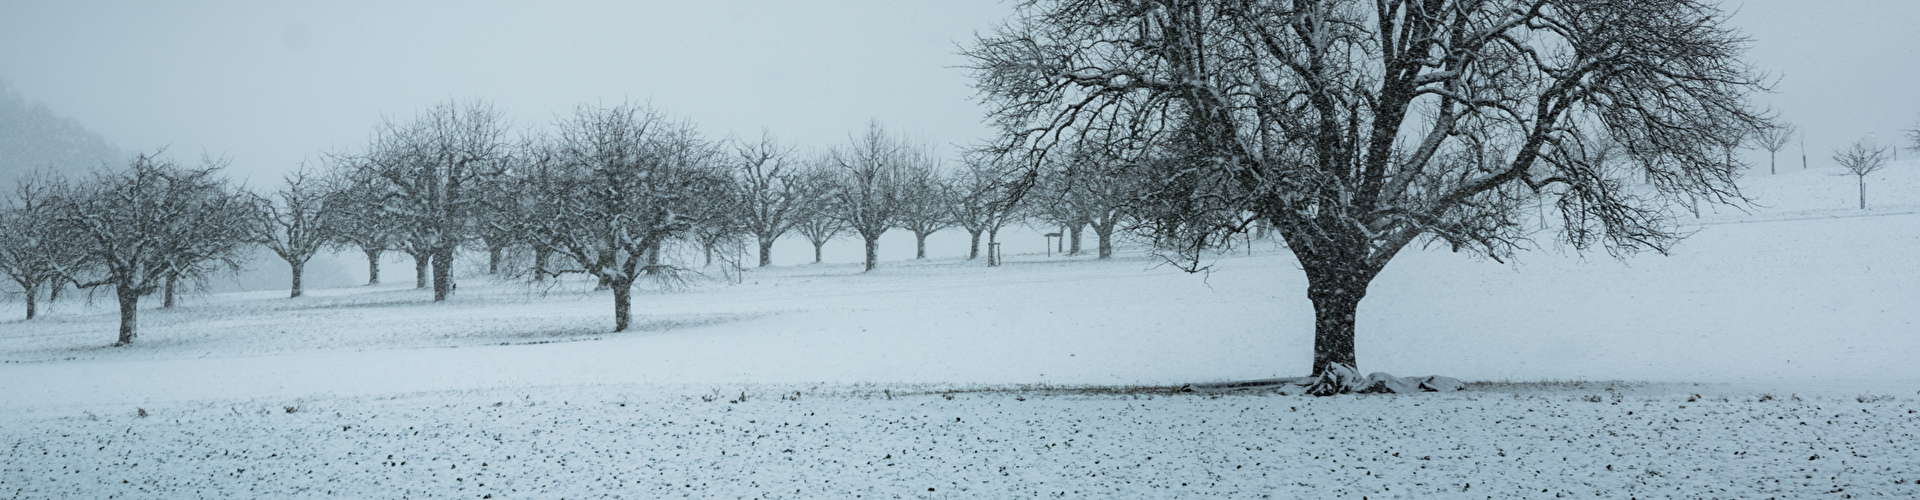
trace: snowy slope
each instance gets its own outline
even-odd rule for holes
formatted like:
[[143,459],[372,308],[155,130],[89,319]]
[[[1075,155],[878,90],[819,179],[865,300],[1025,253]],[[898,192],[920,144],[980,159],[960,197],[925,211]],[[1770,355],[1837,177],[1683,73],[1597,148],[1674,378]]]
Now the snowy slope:
[[[1212,274],[1184,275],[1135,250],[1114,261],[1023,255],[999,269],[961,260],[891,263],[868,275],[851,265],[800,265],[751,270],[741,285],[705,281],[685,289],[638,293],[635,332],[611,334],[609,297],[576,283],[547,287],[469,279],[451,303],[431,304],[425,292],[392,285],[318,290],[299,300],[261,292],[198,297],[176,311],[145,310],[139,346],[107,349],[116,320],[104,300],[90,308],[68,300],[41,321],[0,323],[0,378],[40,382],[0,386],[0,406],[285,394],[350,394],[491,387],[501,384],[642,383],[980,383],[1157,384],[1299,375],[1310,361],[1311,314],[1302,279],[1285,250],[1261,242],[1253,253],[1221,256]],[[1810,189],[1795,199],[1772,189],[1849,179],[1801,171],[1748,181],[1765,207],[1750,214],[1716,216],[1669,256],[1640,255],[1621,262],[1600,254],[1525,253],[1512,265],[1437,250],[1404,252],[1378,279],[1360,308],[1359,353],[1363,371],[1449,375],[1473,380],[1631,380],[1752,383],[1890,389],[1919,382],[1920,307],[1920,215],[1823,208],[1821,191]],[[1920,169],[1905,163],[1875,181],[1920,200]],[[1824,217],[1771,218],[1785,212]]]
[[576,282],[545,287],[468,278],[447,304],[404,285],[323,289],[291,301],[272,291],[194,296],[176,310],[143,310],[141,340],[132,348],[107,348],[117,319],[107,302],[62,301],[43,320],[0,322],[0,498],[272,496],[543,498],[559,496],[830,497],[1429,497],[1662,496],[1735,498],[1920,494],[1913,473],[1920,392],[1920,188],[1920,166],[1908,163],[1869,180],[1869,197],[1885,191],[1888,203],[1853,210],[1853,179],[1796,171],[1745,182],[1762,206],[1683,221],[1696,233],[1667,256],[1607,257],[1538,250],[1509,265],[1433,249],[1405,251],[1375,282],[1360,309],[1358,349],[1363,371],[1448,375],[1473,380],[1631,380],[1657,383],[1482,384],[1465,393],[1332,398],[1174,394],[1161,387],[1053,391],[1024,385],[1156,385],[1300,375],[1310,362],[1311,311],[1291,255],[1269,242],[1219,257],[1211,274],[1183,274],[1134,249],[1111,261],[1023,254],[999,269],[957,259],[889,262],[871,274],[845,263],[751,269],[737,285],[714,280],[636,294],[636,331],[612,334],[609,296]]

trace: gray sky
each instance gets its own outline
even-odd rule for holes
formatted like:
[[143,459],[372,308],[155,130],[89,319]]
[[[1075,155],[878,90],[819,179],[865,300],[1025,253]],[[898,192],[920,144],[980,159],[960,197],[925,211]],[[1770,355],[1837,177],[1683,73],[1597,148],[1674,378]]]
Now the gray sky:
[[[192,160],[203,150],[234,158],[234,174],[258,185],[275,183],[275,173],[319,152],[359,146],[382,116],[403,118],[446,98],[488,98],[521,125],[544,124],[579,103],[643,101],[699,123],[711,136],[754,135],[764,126],[791,144],[810,148],[836,144],[870,117],[938,144],[968,143],[988,134],[955,48],[1011,12],[1012,4],[996,1],[882,0],[826,2],[763,1],[633,2],[33,2],[0,0],[0,74],[22,95],[89,126],[129,151],[170,145],[177,159]],[[1920,115],[1920,3],[1912,0],[1730,0],[1735,24],[1757,39],[1749,59],[1780,79],[1777,94],[1757,97],[1808,132],[1807,153],[1819,167],[1832,147],[1872,133],[1890,143]]]

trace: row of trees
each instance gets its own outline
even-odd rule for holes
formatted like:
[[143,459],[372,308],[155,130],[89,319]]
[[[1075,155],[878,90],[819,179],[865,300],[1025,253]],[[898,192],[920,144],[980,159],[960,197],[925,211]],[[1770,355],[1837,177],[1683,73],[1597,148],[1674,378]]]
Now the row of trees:
[[136,155],[124,171],[100,172],[80,183],[49,176],[32,176],[20,181],[8,208],[0,212],[0,270],[25,291],[29,319],[33,318],[37,290],[43,286],[53,293],[69,285],[81,288],[112,287],[120,305],[121,321],[117,346],[134,341],[139,298],[164,291],[166,305],[171,307],[180,281],[198,279],[222,268],[236,269],[244,262],[244,247],[256,239],[250,224],[260,218],[258,204],[218,175],[225,161],[204,157],[199,167],[184,167],[158,153]]
[[[486,252],[489,274],[512,274],[540,282],[564,274],[585,274],[613,292],[616,332],[628,327],[633,284],[647,277],[673,279],[694,267],[673,262],[663,250],[673,246],[702,248],[710,265],[717,248],[752,241],[762,266],[770,264],[775,241],[796,232],[813,244],[816,263],[826,242],[845,234],[863,241],[867,271],[876,267],[879,238],[894,228],[915,233],[917,258],[925,258],[927,236],[954,227],[971,233],[969,259],[980,257],[982,235],[992,244],[1001,228],[1024,220],[1071,229],[1077,250],[1081,227],[1097,233],[1101,258],[1111,257],[1114,231],[1132,214],[1120,200],[1135,193],[1126,176],[1091,150],[1067,157],[1046,172],[1009,176],[992,155],[968,154],[957,168],[947,168],[930,147],[873,123],[840,146],[805,154],[765,133],[755,141],[705,139],[692,124],[643,105],[582,106],[543,129],[513,137],[501,114],[484,102],[449,102],[426,109],[411,120],[381,123],[366,146],[293,169],[272,191],[253,191],[229,184],[220,173],[227,161],[205,157],[197,168],[176,164],[162,152],[135,156],[124,169],[102,170],[78,182],[46,174],[22,180],[0,214],[0,269],[25,293],[29,320],[36,314],[36,297],[70,286],[114,288],[122,311],[119,345],[135,340],[139,298],[164,291],[169,308],[179,283],[199,281],[219,270],[238,270],[255,245],[271,251],[291,268],[290,297],[302,296],[305,265],[322,250],[356,250],[367,257],[369,283],[380,283],[380,262],[387,251],[405,252],[414,261],[416,287],[431,288],[434,300],[446,300],[456,289],[452,263],[462,249]],[[512,255],[529,256],[520,267],[502,265]]]

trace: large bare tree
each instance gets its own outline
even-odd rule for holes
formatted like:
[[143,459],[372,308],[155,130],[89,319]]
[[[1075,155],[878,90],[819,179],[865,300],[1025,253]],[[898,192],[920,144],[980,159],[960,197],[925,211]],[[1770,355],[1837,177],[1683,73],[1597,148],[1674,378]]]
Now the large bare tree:
[[507,169],[509,148],[504,118],[489,104],[479,101],[464,103],[446,102],[425,110],[410,122],[387,122],[378,129],[372,144],[356,164],[367,170],[367,177],[377,180],[369,186],[382,209],[403,220],[409,253],[414,254],[418,271],[431,262],[434,301],[444,301],[454,290],[452,267],[456,249],[476,235],[489,183],[497,182]]
[[[1748,39],[1724,25],[1727,16],[1710,0],[1306,0],[1275,2],[1179,0],[1037,0],[1021,3],[1016,16],[967,50],[991,118],[1005,134],[998,151],[1041,158],[1057,146],[1091,140],[1143,141],[1164,168],[1153,168],[1151,231],[1198,268],[1199,250],[1223,244],[1256,219],[1270,222],[1300,262],[1316,314],[1313,373],[1324,378],[1354,371],[1355,314],[1371,280],[1408,244],[1423,237],[1490,256],[1508,255],[1525,237],[1522,207],[1540,192],[1554,193],[1566,240],[1576,249],[1599,244],[1618,254],[1640,250],[1664,251],[1679,236],[1672,228],[1672,205],[1688,196],[1723,202],[1743,201],[1734,183],[1741,166],[1724,153],[1724,137],[1742,137],[1772,125],[1747,100],[1764,82],[1741,58]],[[1631,189],[1588,156],[1584,138],[1603,135],[1619,141],[1651,189]]]
[[63,188],[51,199],[55,229],[71,235],[92,275],[79,284],[84,288],[114,286],[119,303],[121,320],[117,345],[129,345],[137,336],[138,298],[153,293],[168,282],[200,275],[216,264],[237,270],[245,258],[240,250],[255,238],[251,221],[255,214],[249,200],[217,175],[224,163],[208,159],[198,168],[181,167],[164,157],[142,153],[136,156],[123,172],[98,171],[88,183]]
[[291,267],[290,299],[302,296],[305,265],[320,249],[336,239],[334,235],[339,219],[339,207],[330,204],[335,198],[330,197],[323,179],[303,167],[283,176],[283,186],[269,195],[252,194],[258,212],[253,219],[257,227],[253,231],[256,241],[272,251]]
[[720,149],[701,138],[691,124],[667,119],[659,112],[642,106],[622,105],[609,108],[582,106],[571,116],[559,121],[544,153],[537,154],[545,181],[536,185],[542,207],[537,211],[551,217],[554,250],[573,259],[614,293],[615,332],[626,330],[630,323],[631,288],[642,275],[671,275],[658,256],[665,241],[686,235],[693,227],[706,222],[699,215],[713,213],[706,205],[726,202],[727,177],[720,163]]

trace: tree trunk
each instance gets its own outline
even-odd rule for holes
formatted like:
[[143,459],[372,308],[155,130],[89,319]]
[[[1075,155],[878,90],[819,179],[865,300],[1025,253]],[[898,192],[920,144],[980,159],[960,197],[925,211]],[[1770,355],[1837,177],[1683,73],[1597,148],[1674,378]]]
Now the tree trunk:
[[1776,152],[1770,151],[1770,175],[1777,174],[1777,156]]
[[548,275],[548,266],[549,260],[552,254],[552,249],[544,245],[536,245],[534,248],[534,279],[537,281],[544,281]]
[[1076,223],[1070,226],[1070,246],[1067,255],[1080,255],[1081,249],[1083,224]]
[[138,302],[140,294],[124,284],[116,285],[116,293],[120,306],[120,324],[118,341],[113,345],[118,346],[131,345],[136,335]]
[[1114,225],[1111,221],[1103,225],[1097,225],[1094,227],[1098,240],[1098,259],[1110,259],[1113,253],[1112,236]]
[[759,246],[759,267],[765,267],[771,265],[771,250],[775,240],[768,238],[761,238],[758,240]]
[[813,242],[815,259],[812,263],[818,264],[822,262],[822,250],[826,241]]
[[488,275],[498,275],[499,269],[503,254],[504,246],[488,245],[488,256],[489,262]]
[[368,259],[368,269],[369,277],[367,285],[375,285],[379,284],[379,276],[380,266],[379,260],[383,250],[379,249],[363,249]]
[[864,271],[870,271],[876,267],[877,257],[878,235],[863,238],[864,240],[865,252]]
[[166,279],[164,289],[163,308],[171,309],[176,306],[177,276],[170,275]]
[[49,290],[47,303],[51,304],[56,302],[59,300],[62,290],[65,286],[61,279],[56,277],[48,281]]
[[452,269],[454,249],[450,244],[437,249],[432,259],[434,302],[444,301],[453,293],[455,285],[452,274]]
[[633,280],[629,278],[615,281],[609,286],[613,289],[615,325],[614,332],[623,332],[628,328],[630,321],[631,287]]
[[1859,185],[1859,208],[1863,210],[1867,208],[1864,198],[1865,193],[1864,180],[1864,175],[1858,176]]
[[1365,253],[1361,250],[1349,255],[1321,256],[1301,253],[1298,257],[1309,283],[1308,296],[1315,309],[1315,336],[1312,375],[1316,377],[1325,374],[1332,365],[1339,364],[1357,370],[1355,350],[1355,327],[1357,306],[1365,295],[1367,286],[1376,272],[1365,270],[1366,265],[1359,256]]
[[304,267],[304,263],[290,263],[291,271],[291,287],[290,298],[297,298],[302,296],[303,292],[302,283],[302,279]]
[[971,240],[968,260],[973,260],[978,257],[980,249],[980,241],[983,230],[973,229],[969,230]]
[[916,260],[924,260],[926,257],[926,238],[930,233],[915,232],[917,242],[916,253]]
[[425,252],[417,253],[410,252],[414,260],[416,271],[416,289],[426,289],[429,285],[429,274],[428,270],[431,264],[433,254]]
[[37,283],[29,283],[23,287],[25,299],[25,319],[30,320],[34,319],[36,315],[37,309],[36,301]]
[[1364,295],[1364,289],[1355,289],[1366,285],[1354,282],[1338,283],[1322,283],[1310,284],[1309,297],[1315,308],[1315,336],[1312,375],[1317,377],[1325,373],[1332,364],[1341,364],[1351,367],[1357,367],[1355,352],[1355,318],[1358,304]]
[[703,267],[711,266],[713,261],[714,249],[717,243],[703,243],[704,260]]

